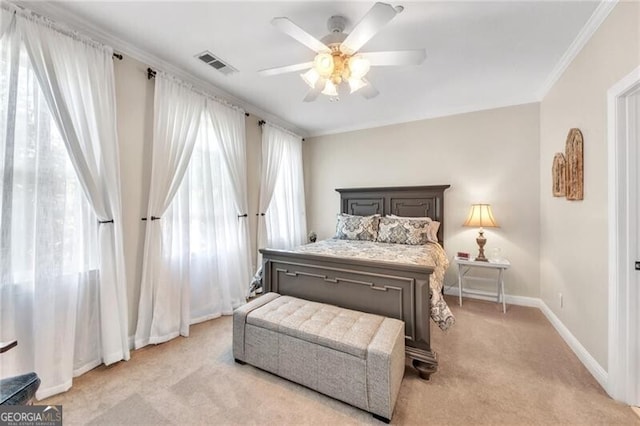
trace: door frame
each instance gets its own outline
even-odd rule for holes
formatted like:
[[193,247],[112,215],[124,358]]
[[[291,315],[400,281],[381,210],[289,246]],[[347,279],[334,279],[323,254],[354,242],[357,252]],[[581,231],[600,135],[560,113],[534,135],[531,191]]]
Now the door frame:
[[607,392],[615,399],[631,405],[640,406],[640,344],[637,340],[640,335],[640,286],[637,285],[640,273],[634,270],[635,250],[636,237],[638,233],[638,194],[639,190],[637,170],[640,165],[638,159],[637,135],[630,135],[629,130],[633,124],[635,129],[640,129],[639,113],[629,114],[629,106],[627,102],[630,96],[640,91],[640,66],[608,90],[608,216],[609,252],[608,349],[608,361]]

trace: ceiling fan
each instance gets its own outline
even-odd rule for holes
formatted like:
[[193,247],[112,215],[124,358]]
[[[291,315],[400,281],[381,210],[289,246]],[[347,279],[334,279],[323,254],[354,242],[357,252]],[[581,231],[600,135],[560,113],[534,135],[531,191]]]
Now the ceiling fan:
[[285,17],[274,18],[271,22],[275,27],[316,52],[315,58],[309,62],[267,69],[259,71],[259,75],[268,76],[305,70],[308,70],[300,76],[311,87],[303,101],[308,102],[316,100],[321,93],[330,96],[332,100],[338,100],[339,96],[356,92],[369,99],[379,95],[378,91],[365,77],[371,66],[419,65],[425,60],[426,54],[425,49],[371,52],[360,52],[361,48],[404,8],[400,6],[393,7],[389,4],[378,2],[365,15],[349,34],[343,32],[348,21],[343,16],[332,16],[328,21],[329,34],[320,40],[314,37]]

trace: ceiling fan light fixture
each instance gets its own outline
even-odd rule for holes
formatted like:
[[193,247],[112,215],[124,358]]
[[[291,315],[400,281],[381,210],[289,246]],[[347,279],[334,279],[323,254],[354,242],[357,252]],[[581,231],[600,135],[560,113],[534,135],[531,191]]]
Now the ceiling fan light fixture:
[[361,79],[363,78],[357,78],[353,77],[348,80],[351,94],[357,91],[363,87],[367,85],[368,84]]
[[332,81],[328,80],[327,81],[324,89],[321,93],[325,95],[333,97],[337,97],[338,95],[337,89],[335,84]]
[[320,76],[317,71],[313,68],[311,68],[306,72],[302,74],[300,74],[301,77],[309,87],[313,89],[315,86]]
[[319,40],[286,17],[273,18],[272,24],[283,32],[317,53],[312,61],[292,65],[261,70],[259,74],[267,76],[306,70],[301,76],[310,89],[303,100],[307,102],[315,101],[321,93],[328,96],[332,102],[339,100],[339,96],[345,96],[356,91],[366,99],[372,99],[380,93],[366,78],[371,66],[391,66],[420,65],[426,57],[425,49],[399,50],[359,53],[364,45],[398,14],[404,10],[404,6],[376,2],[348,34],[343,31],[347,25],[344,16],[332,16],[327,24],[331,33]]
[[314,60],[314,68],[320,76],[327,78],[331,76],[333,72],[334,68],[334,63],[333,56],[329,53],[319,53]]
[[356,78],[360,79],[364,77],[368,72],[370,68],[370,63],[368,59],[359,55],[356,55],[349,58],[348,64],[352,78]]

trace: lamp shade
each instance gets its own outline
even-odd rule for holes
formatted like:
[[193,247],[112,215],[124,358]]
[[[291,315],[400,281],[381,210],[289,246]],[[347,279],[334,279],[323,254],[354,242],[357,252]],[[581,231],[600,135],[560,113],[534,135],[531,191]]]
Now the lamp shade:
[[316,83],[320,77],[320,76],[317,71],[313,68],[312,68],[303,74],[301,74],[302,79],[308,84],[311,89],[315,88]]
[[332,81],[328,80],[327,82],[326,80],[325,88],[320,92],[328,96],[337,97],[338,95],[336,86]]
[[359,55],[356,55],[349,58],[348,63],[349,68],[352,76],[359,79],[363,78],[368,72],[370,68],[370,64],[369,60]]
[[349,83],[351,93],[353,93],[365,86],[366,86],[366,83],[360,78],[356,78],[352,77],[348,79],[348,85]]
[[329,53],[324,53],[324,52],[316,55],[314,59],[314,67],[318,74],[323,77],[327,78],[331,76],[333,72],[334,68],[334,63],[333,56]]
[[476,227],[499,227],[493,216],[490,204],[472,204],[470,212],[468,217],[463,226]]

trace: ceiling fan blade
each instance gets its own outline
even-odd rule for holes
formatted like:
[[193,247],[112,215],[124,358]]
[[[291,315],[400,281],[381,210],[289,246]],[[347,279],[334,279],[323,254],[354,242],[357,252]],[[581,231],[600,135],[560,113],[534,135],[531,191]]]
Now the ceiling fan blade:
[[280,30],[317,53],[324,52],[330,52],[330,49],[323,43],[298,26],[286,17],[280,17],[272,19],[271,23]]
[[351,55],[355,53],[376,34],[380,31],[381,28],[397,15],[398,11],[394,7],[389,4],[377,2],[367,13],[354,28],[340,46],[340,50],[347,55]]
[[313,62],[308,62],[304,63],[265,69],[258,71],[258,74],[262,76],[269,76],[282,74],[292,72],[308,69],[313,66]]
[[424,49],[418,49],[417,50],[387,51],[360,53],[361,56],[369,60],[371,66],[389,66],[412,65],[419,65],[426,59],[426,53]]
[[363,97],[367,99],[371,99],[375,97],[379,94],[379,92],[368,80],[364,79],[362,79],[366,84],[366,85],[358,90],[358,94],[359,92]]
[[315,84],[314,88],[310,89],[307,94],[303,100],[305,102],[311,102],[315,101],[325,87],[327,79],[323,78],[318,78],[318,79]]
[[307,94],[303,100],[303,102],[311,102],[315,101],[320,94],[322,90],[310,89]]

